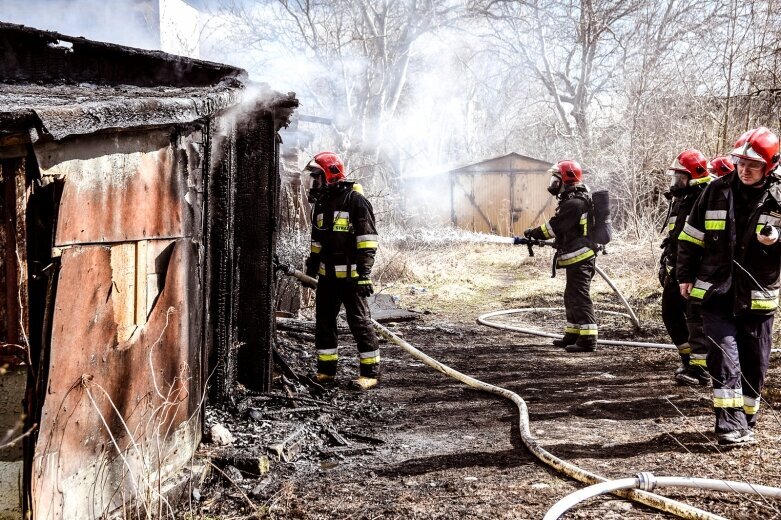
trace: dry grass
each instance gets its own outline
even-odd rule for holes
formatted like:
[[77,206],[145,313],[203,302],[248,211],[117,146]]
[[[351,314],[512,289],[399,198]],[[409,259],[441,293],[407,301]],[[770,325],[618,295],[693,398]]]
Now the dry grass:
[[[509,243],[496,243],[497,237],[449,230],[448,240],[439,240],[432,242],[404,240],[384,240],[378,256],[375,272],[378,285],[383,291],[401,295],[402,303],[414,308],[436,312],[456,319],[460,317],[471,320],[480,312],[518,306],[560,306],[565,280],[564,271],[558,270],[556,278],[551,278],[552,248],[535,248],[535,257],[529,257],[525,246],[514,246]],[[657,278],[658,243],[617,240],[608,247],[609,254],[598,256],[598,263],[613,280],[633,305],[658,300],[661,294]],[[611,304],[618,302],[609,286],[597,276],[592,287],[592,293],[596,301]],[[640,311],[647,318],[652,318],[653,310],[646,303]]]

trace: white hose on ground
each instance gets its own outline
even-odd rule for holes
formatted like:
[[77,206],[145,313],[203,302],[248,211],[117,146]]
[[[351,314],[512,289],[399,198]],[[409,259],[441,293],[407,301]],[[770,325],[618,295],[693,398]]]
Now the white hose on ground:
[[[515,326],[513,325],[491,321],[490,318],[498,316],[527,312],[548,311],[563,311],[564,307],[548,307],[546,308],[520,308],[489,312],[481,315],[477,319],[478,323],[494,328],[514,331],[525,334],[558,339],[564,337],[560,334],[546,332],[541,330]],[[620,346],[665,349],[673,349],[677,351],[677,347],[672,344],[614,340],[597,339],[597,343],[601,345]],[[629,317],[627,314],[608,311],[602,311],[596,310],[600,312]]]
[[596,496],[617,491],[638,488],[649,491],[657,487],[680,487],[758,495],[768,498],[781,498],[781,489],[779,488],[734,481],[688,477],[666,476],[654,476],[653,474],[643,472],[632,478],[627,478],[604,482],[581,489],[568,495],[560,500],[550,508],[543,520],[557,520],[569,510],[578,504]]
[[[553,455],[542,447],[539,442],[530,432],[528,410],[526,403],[519,395],[507,389],[486,383],[457,371],[443,364],[414,347],[374,320],[372,320],[374,327],[383,338],[400,347],[413,357],[430,367],[473,388],[506,398],[515,404],[519,412],[519,429],[522,442],[533,455],[550,467],[578,481],[589,485],[606,481],[605,477],[592,473]],[[616,490],[615,494],[659,510],[690,520],[728,520],[723,517],[668,498],[641,490]],[[285,273],[309,285],[317,286],[316,280],[293,268],[286,268]]]

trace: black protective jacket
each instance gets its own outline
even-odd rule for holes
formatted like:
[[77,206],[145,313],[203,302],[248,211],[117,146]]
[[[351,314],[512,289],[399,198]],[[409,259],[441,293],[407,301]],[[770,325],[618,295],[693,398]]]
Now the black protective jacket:
[[356,278],[360,276],[368,277],[371,273],[378,244],[378,239],[372,205],[362,194],[360,186],[352,182],[341,182],[327,187],[325,194],[315,204],[312,215],[312,226],[310,255],[306,263],[306,273],[314,277],[318,275],[341,279]]
[[661,245],[662,250],[661,263],[669,276],[675,276],[674,272],[677,261],[678,238],[685,225],[688,216],[697,199],[704,191],[705,185],[701,185],[688,187],[677,194],[673,195],[666,222],[667,236],[663,241]]
[[778,307],[779,287],[779,276],[781,272],[781,243],[765,246],[757,240],[756,233],[766,225],[781,226],[781,182],[771,177],[754,205],[748,209],[748,215],[738,215],[738,221],[746,222],[741,229],[737,229],[735,214],[736,189],[753,189],[737,186],[741,182],[734,171],[712,182],[696,202],[678,238],[677,276],[679,283],[694,283],[690,297],[707,303],[714,295],[731,295],[734,313],[749,312],[763,314],[773,314]]
[[547,222],[532,230],[531,237],[538,239],[555,239],[557,251],[557,267],[567,267],[578,264],[595,256],[593,244],[589,236],[589,226],[593,224],[593,209],[590,196],[584,185],[568,189],[559,196],[560,202],[553,217]]

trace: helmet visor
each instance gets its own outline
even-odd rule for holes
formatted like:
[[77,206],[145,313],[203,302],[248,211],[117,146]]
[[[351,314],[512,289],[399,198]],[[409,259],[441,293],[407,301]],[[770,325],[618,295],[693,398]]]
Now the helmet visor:
[[547,190],[550,194],[556,195],[561,191],[562,181],[557,171],[557,173],[551,176]]
[[686,188],[689,184],[690,176],[687,171],[675,170],[669,169],[671,170],[667,170],[667,175],[671,177],[670,184],[670,189],[674,190]]
[[740,158],[753,160],[763,162],[761,163],[766,163],[765,159],[761,155],[755,151],[751,145],[747,143],[743,146],[737,148],[732,151],[731,154],[735,159],[734,163]]

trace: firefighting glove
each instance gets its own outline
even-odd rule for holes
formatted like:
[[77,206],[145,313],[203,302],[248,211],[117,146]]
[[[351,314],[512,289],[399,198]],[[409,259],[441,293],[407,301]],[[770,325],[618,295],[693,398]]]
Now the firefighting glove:
[[658,278],[661,286],[665,287],[667,279],[667,268],[664,262],[662,262],[659,268],[658,274]]
[[358,296],[363,297],[368,297],[374,293],[372,282],[368,276],[364,275],[359,275],[359,277],[355,279],[356,287],[356,292]]
[[532,233],[534,228],[527,228],[524,232],[524,237],[529,238],[533,237],[532,236]]
[[774,226],[769,225],[765,225],[760,231],[757,236],[758,241],[764,245],[769,246],[775,244],[779,239],[779,233],[778,229]]

